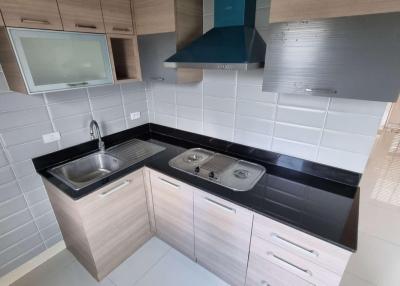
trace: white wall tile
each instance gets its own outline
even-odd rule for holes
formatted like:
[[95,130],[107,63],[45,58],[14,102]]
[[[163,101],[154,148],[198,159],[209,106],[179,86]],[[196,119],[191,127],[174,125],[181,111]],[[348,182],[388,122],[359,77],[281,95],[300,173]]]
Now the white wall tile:
[[294,141],[290,141],[282,139],[277,138],[273,138],[272,145],[272,151],[274,151],[280,153],[286,154],[305,159],[312,160],[314,159],[317,151],[317,147],[314,145],[305,144]]
[[328,107],[329,98],[325,97],[311,96],[304,96],[288,94],[280,94],[279,99],[279,104],[282,105],[287,106],[300,107],[316,109],[324,110]]
[[277,111],[277,115],[276,120],[280,122],[289,123],[306,126],[313,127],[317,127],[322,128],[324,124],[325,115],[324,111],[309,109],[305,109],[286,107],[279,106]]
[[235,100],[232,98],[225,98],[210,96],[204,96],[203,103],[204,108],[206,109],[231,113],[235,113]]
[[333,98],[330,105],[329,110],[343,112],[352,113],[356,113],[370,115],[374,115],[380,117],[382,116],[385,109],[388,103],[382,102],[373,101],[357,100],[351,99]]
[[262,149],[270,149],[272,137],[259,133],[249,131],[240,129],[235,129],[234,142],[236,142],[245,145]]
[[222,112],[211,110],[207,110],[205,109],[203,114],[204,118],[204,122],[221,125],[224,126],[229,127],[233,127],[234,123],[234,114],[230,113]]
[[237,91],[237,98],[239,99],[255,101],[261,102],[276,103],[277,101],[277,94],[275,93],[266,92],[262,92],[262,86],[254,85],[248,85],[238,84]]
[[357,171],[357,170],[362,172],[364,169],[368,159],[368,155],[364,155],[362,154],[349,152],[333,149],[322,147],[320,147],[317,159],[317,162],[328,165],[334,166],[345,169]]
[[179,118],[183,118],[187,119],[196,120],[201,122],[202,120],[202,111],[200,108],[196,108],[184,106],[178,106],[177,109],[177,115]]
[[316,128],[312,128],[298,125],[294,125],[282,123],[276,123],[274,136],[276,137],[310,144],[317,145],[321,137],[322,129]]
[[261,118],[244,116],[237,114],[236,117],[235,127],[239,129],[246,130],[253,132],[272,136],[273,133],[274,123],[273,121],[266,120]]
[[187,131],[201,134],[202,132],[202,121],[188,119],[186,118],[178,118],[177,121],[177,128],[180,129]]
[[220,82],[204,82],[204,95],[205,95],[224,98],[234,98],[236,93],[235,87],[235,83],[224,82],[218,83]]
[[203,124],[204,130],[204,134],[208,135],[209,136],[225,140],[232,141],[233,137],[233,128],[220,125],[213,123],[204,122]]
[[351,133],[360,134],[370,136],[375,136],[379,127],[382,118],[373,116],[348,113],[328,112],[326,124],[326,128],[332,130],[341,131]]
[[375,136],[368,136],[360,135],[352,133],[347,133],[325,130],[322,137],[321,146],[327,147],[335,149],[368,155],[373,145],[375,140]]
[[264,119],[269,120],[273,120],[275,116],[275,105],[274,105],[267,103],[250,101],[238,100],[237,103],[237,108],[236,110],[237,114],[247,116],[255,117]]

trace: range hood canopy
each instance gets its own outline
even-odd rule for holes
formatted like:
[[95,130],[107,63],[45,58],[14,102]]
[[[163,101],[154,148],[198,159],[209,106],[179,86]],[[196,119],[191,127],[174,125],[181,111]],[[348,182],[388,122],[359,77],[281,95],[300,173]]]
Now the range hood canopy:
[[214,23],[215,27],[199,38],[173,55],[164,62],[164,66],[170,68],[181,68],[217,69],[242,70],[261,68],[264,66],[266,48],[266,44],[254,27],[256,6],[256,0],[215,0],[214,5]]

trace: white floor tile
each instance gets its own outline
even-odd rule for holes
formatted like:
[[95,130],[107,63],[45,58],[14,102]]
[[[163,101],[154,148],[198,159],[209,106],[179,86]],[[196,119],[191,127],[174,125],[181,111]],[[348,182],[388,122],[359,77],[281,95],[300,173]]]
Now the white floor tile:
[[379,286],[400,286],[400,247],[384,241],[380,239],[360,231],[359,232],[358,248],[356,253],[351,258],[348,266],[346,270],[349,272],[354,274],[359,277]]
[[340,285],[341,286],[377,286],[359,278],[352,274],[347,272],[345,272],[341,282]]
[[152,286],[156,285],[185,286],[228,286],[226,283],[202,267],[172,248],[166,256],[141,279],[135,286]]
[[153,237],[136,252],[130,257],[111,273],[108,277],[113,283],[119,286],[129,286],[133,285],[149,271],[149,270],[172,248],[165,243],[157,238]]

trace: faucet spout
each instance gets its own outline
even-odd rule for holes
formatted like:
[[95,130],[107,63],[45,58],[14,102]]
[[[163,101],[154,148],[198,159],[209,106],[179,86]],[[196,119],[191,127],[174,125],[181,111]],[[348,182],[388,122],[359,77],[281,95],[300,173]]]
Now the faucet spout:
[[98,138],[98,147],[101,152],[104,152],[105,150],[105,146],[104,141],[103,143],[101,136],[101,132],[98,123],[94,120],[93,119],[90,123],[90,135],[92,140]]

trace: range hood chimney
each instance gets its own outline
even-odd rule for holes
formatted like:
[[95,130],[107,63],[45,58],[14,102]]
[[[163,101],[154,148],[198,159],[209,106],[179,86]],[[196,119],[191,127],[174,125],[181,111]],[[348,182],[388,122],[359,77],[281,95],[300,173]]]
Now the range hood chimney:
[[179,51],[164,62],[164,66],[170,68],[182,68],[215,69],[238,70],[245,70],[259,68],[264,66],[266,46],[265,42],[254,27],[255,22],[256,0],[214,0],[214,28]]

